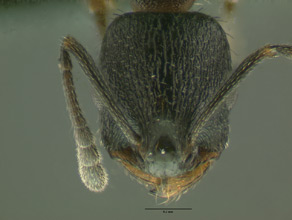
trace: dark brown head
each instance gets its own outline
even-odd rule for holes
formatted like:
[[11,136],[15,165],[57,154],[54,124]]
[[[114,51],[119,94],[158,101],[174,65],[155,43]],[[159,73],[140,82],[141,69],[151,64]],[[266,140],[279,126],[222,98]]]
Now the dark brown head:
[[209,16],[199,13],[152,13],[141,12],[126,14],[115,20],[108,29],[103,41],[101,53],[101,60],[103,77],[107,80],[108,95],[114,104],[109,107],[103,109],[101,124],[102,140],[111,157],[116,159],[140,182],[149,187],[151,192],[158,196],[168,198],[178,196],[192,187],[203,175],[214,160],[219,157],[227,142],[229,129],[228,118],[230,107],[228,103],[224,103],[217,108],[209,105],[226,78],[231,68],[229,47],[225,33],[217,22]]

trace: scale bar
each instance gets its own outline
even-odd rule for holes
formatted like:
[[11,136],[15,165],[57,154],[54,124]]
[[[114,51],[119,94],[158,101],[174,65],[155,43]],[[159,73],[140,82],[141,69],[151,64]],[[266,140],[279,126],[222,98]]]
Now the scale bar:
[[192,208],[145,208],[145,210],[162,210],[160,211],[167,210],[192,210]]

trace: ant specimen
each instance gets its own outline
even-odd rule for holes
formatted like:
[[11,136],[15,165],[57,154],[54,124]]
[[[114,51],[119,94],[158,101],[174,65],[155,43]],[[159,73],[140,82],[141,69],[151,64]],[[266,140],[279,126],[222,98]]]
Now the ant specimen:
[[94,142],[93,136],[79,107],[71,73],[72,67],[70,54],[75,56],[96,92],[100,117],[101,143],[107,150],[110,156],[121,163],[129,173],[141,183],[150,188],[150,192],[156,196],[169,199],[178,197],[192,187],[206,172],[212,163],[220,157],[228,142],[229,124],[228,116],[235,100],[236,88],[254,67],[263,60],[281,55],[292,58],[292,45],[267,45],[250,54],[232,73],[230,51],[225,32],[215,19],[202,13],[188,11],[193,4],[194,0],[131,0],[134,12],[120,15],[106,28],[106,0],[91,0],[91,7],[95,12],[101,32],[105,32],[100,55],[100,67],[96,66],[92,58],[77,40],[69,36],[64,38],[61,46],[60,67],[63,74],[63,83],[68,108],[74,130],[80,174],[82,181],[91,191],[100,192],[106,187],[108,180],[107,174],[101,163],[101,156]]

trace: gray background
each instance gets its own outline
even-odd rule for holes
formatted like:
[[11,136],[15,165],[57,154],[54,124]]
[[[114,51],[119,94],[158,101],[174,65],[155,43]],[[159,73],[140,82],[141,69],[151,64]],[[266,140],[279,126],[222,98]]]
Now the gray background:
[[[123,169],[110,159],[106,152],[101,148],[104,158],[103,162],[109,173],[110,181],[106,190],[99,194],[91,193],[83,186],[77,172],[77,165],[71,125],[65,106],[60,73],[57,67],[60,41],[62,37],[69,34],[77,38],[93,55],[97,57],[100,40],[94,23],[84,4],[72,1],[58,3],[54,2],[35,5],[25,4],[7,8],[0,5],[0,136],[1,140],[0,155],[0,219],[118,219],[223,219],[290,219],[292,214],[292,138],[291,112],[292,108],[291,89],[292,75],[292,61],[282,58],[268,60],[254,70],[252,75],[241,85],[237,102],[231,114],[231,130],[229,147],[196,188],[183,195],[181,199],[167,206],[158,204],[152,196],[148,195],[145,188],[125,175]],[[221,1],[211,2],[199,1],[203,4],[202,12],[219,17],[232,27],[226,30],[233,36],[232,50],[235,64],[239,63],[248,54],[267,43],[292,43],[292,1],[240,1],[235,12],[231,18],[224,18]],[[74,71],[78,94],[92,130],[98,130],[96,111],[90,97],[89,85],[80,69],[75,65]],[[193,211],[176,211],[172,214],[166,214],[161,211],[144,211],[145,207],[191,207]],[[119,4],[120,13],[127,11],[127,1]],[[194,10],[199,10],[202,6],[194,6]]]

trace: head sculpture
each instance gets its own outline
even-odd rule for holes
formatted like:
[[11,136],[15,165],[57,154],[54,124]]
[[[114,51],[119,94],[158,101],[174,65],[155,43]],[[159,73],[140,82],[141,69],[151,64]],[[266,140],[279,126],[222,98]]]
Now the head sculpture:
[[224,31],[216,20],[209,16],[198,12],[187,12],[193,1],[165,1],[161,0],[153,1],[133,0],[133,6],[136,12],[123,14],[115,19],[106,30],[102,43],[100,58],[100,66],[96,67],[91,57],[81,45],[72,37],[65,37],[61,48],[60,67],[63,74],[65,94],[73,126],[77,146],[80,176],[84,183],[90,190],[98,192],[103,190],[107,183],[107,175],[100,161],[100,154],[94,143],[94,139],[79,106],[74,88],[71,70],[72,69],[70,53],[76,57],[95,90],[100,114],[100,134],[101,142],[111,157],[123,165],[125,169],[141,183],[148,187],[153,195],[169,199],[178,197],[197,183],[227,146],[229,130],[228,116],[234,102],[236,89],[241,81],[257,63],[266,58],[271,58],[279,55],[292,56],[292,47],[287,45],[268,45],[256,51],[248,57],[232,72],[231,65],[230,48]]

